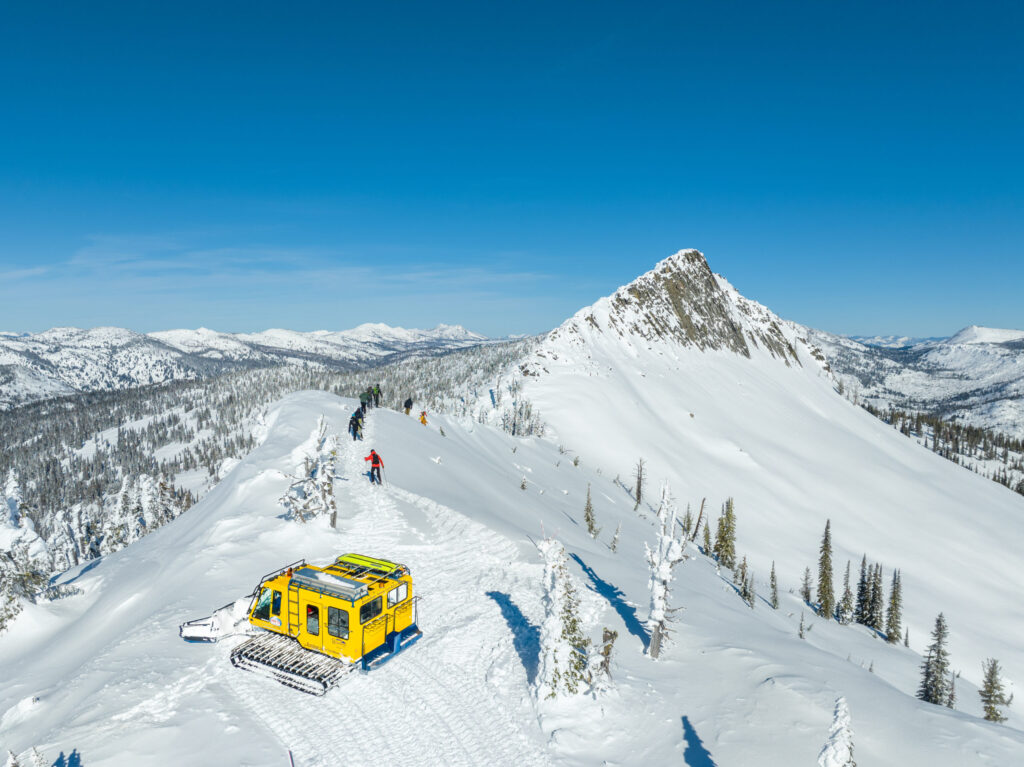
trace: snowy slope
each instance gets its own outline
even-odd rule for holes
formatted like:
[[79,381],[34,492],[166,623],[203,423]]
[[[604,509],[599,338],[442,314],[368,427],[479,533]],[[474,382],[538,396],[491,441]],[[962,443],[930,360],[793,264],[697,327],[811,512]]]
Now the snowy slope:
[[307,364],[346,368],[401,354],[432,353],[478,345],[488,340],[459,326],[440,325],[432,330],[409,330],[377,324],[340,332],[318,331],[307,333],[279,329],[250,334],[228,334],[208,329],[160,331],[144,335],[120,328],[57,328],[36,334],[0,333],[0,408],[79,391],[107,391],[177,380],[195,380],[242,367],[257,365]]
[[[1023,720],[1013,712],[1004,727],[981,722],[975,692],[961,682],[962,713],[923,704],[906,694],[915,686],[919,655],[868,636],[866,631],[818,622],[803,641],[795,636],[801,605],[787,593],[777,613],[761,602],[753,612],[736,597],[727,577],[700,555],[680,567],[675,602],[686,607],[671,644],[657,663],[643,655],[646,587],[642,542],[654,540],[650,512],[637,513],[608,470],[585,458],[578,467],[548,442],[516,439],[483,425],[439,419],[426,428],[399,413],[371,410],[365,443],[342,443],[338,530],[331,530],[322,518],[305,526],[284,520],[275,500],[284,490],[320,413],[340,432],[354,403],[321,392],[291,395],[269,415],[267,439],[190,512],[122,551],[60,579],[83,588],[83,595],[28,609],[0,642],[0,666],[13,671],[0,678],[0,746],[20,752],[39,745],[49,759],[76,748],[87,765],[279,765],[291,750],[300,765],[658,764],[812,764],[828,733],[834,699],[842,693],[850,703],[858,759],[862,764],[1007,765],[1024,760]],[[178,640],[177,625],[247,593],[263,573],[303,556],[321,562],[350,549],[392,557],[410,564],[420,593],[423,640],[393,662],[316,699],[230,667],[230,643],[191,646]],[[574,579],[586,589],[580,611],[586,631],[595,638],[606,625],[619,631],[610,694],[536,703],[529,685],[537,669],[541,565],[532,543],[544,534],[558,536],[570,549]],[[388,487],[373,489],[364,481],[362,457],[371,444],[383,454]],[[582,525],[582,505],[589,484],[603,533],[593,542]],[[613,526],[623,528],[617,554],[606,546]]]
[[[720,279],[721,290],[700,300],[716,304],[716,314],[732,317],[744,336],[788,339],[796,359],[781,355],[771,344],[748,345],[749,356],[724,345],[703,351],[641,332],[650,325],[646,303],[625,301],[629,287],[581,312],[549,336],[525,367],[524,392],[543,416],[558,442],[580,452],[585,463],[595,463],[621,474],[627,485],[638,458],[645,458],[652,479],[667,478],[682,499],[709,498],[716,507],[727,495],[736,498],[741,553],[749,555],[756,571],[763,576],[775,559],[783,581],[795,586],[807,565],[815,572],[819,541],[829,517],[840,565],[850,558],[856,567],[862,556],[902,570],[912,646],[921,650],[938,612],[944,611],[952,628],[954,661],[967,678],[978,679],[983,658],[1000,657],[1013,678],[1024,679],[1024,646],[1017,584],[1024,567],[1024,499],[915,445],[836,394],[831,379],[792,325],[744,306],[729,285]],[[679,283],[673,291],[708,282],[709,269],[689,252],[668,259],[653,270]]]
[[[514,378],[548,423],[548,440],[522,439],[473,421],[432,416],[427,428],[397,412],[371,410],[365,443],[342,442],[337,482],[338,527],[287,521],[276,501],[290,484],[320,414],[340,434],[355,403],[320,392],[294,393],[264,418],[265,440],[191,510],[128,548],[58,577],[84,593],[26,608],[0,643],[0,746],[20,753],[39,745],[49,759],[77,748],[87,765],[285,765],[289,749],[298,765],[659,764],[786,766],[813,763],[828,735],[837,696],[849,701],[858,764],[943,766],[1024,764],[1024,718],[1012,708],[1004,726],[982,722],[976,687],[984,657],[997,657],[1011,683],[1024,675],[1024,621],[1015,584],[1024,565],[1016,544],[1024,538],[1024,499],[915,445],[836,394],[833,379],[801,333],[712,274],[699,253],[686,251],[569,320],[515,368]],[[408,562],[421,595],[422,641],[394,661],[318,700],[229,667],[230,643],[191,646],[178,640],[177,625],[247,594],[262,574],[302,556],[321,563],[349,550]],[[698,553],[679,567],[672,604],[682,607],[668,648],[656,663],[644,654],[648,596],[643,544],[654,542],[652,499],[666,479],[680,507],[706,497],[712,517],[727,496],[736,498],[739,553],[752,563],[760,596],[753,611],[737,597],[729,574]],[[572,577],[584,592],[579,614],[586,634],[597,641],[604,626],[618,631],[610,693],[538,702],[531,687],[539,666],[542,567],[534,543],[553,535],[568,547]],[[868,558],[902,570],[911,648],[888,645],[863,628],[818,620],[793,593],[805,566],[814,566],[826,517],[831,521],[838,582],[846,559]],[[949,619],[953,667],[961,670],[956,711],[915,701],[922,648],[939,610]],[[363,456],[372,445],[384,456],[386,488],[371,488],[365,481]],[[647,460],[647,501],[636,508],[625,486],[639,457]],[[773,612],[764,601],[771,561],[779,573],[782,607]],[[602,533],[592,541],[582,520],[588,486]],[[805,640],[796,635],[802,612],[808,624]],[[608,546],[615,528],[622,528],[616,552]]]

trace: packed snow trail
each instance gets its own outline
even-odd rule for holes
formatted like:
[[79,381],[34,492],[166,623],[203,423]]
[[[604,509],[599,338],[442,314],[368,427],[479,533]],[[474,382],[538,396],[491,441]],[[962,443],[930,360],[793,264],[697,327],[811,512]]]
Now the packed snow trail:
[[[397,488],[373,485],[366,479],[364,456],[375,437],[373,410],[368,411],[362,442],[344,441],[338,466],[343,480],[335,483],[339,528],[344,531],[347,549],[402,562],[410,566],[420,601],[418,620],[424,636],[417,644],[368,674],[352,675],[321,699],[308,696],[254,675],[230,674],[228,683],[240,700],[265,724],[302,765],[434,764],[471,767],[482,764],[551,765],[535,718],[500,706],[493,685],[503,684],[501,699],[520,699],[524,709],[529,707],[527,680],[499,607],[486,593],[518,590],[539,575],[539,566],[515,563],[516,547],[509,540],[443,506]],[[426,521],[428,530],[410,526],[398,504],[415,511],[411,516]],[[519,668],[519,674],[503,673],[509,666]],[[388,454],[382,449],[386,472]]]

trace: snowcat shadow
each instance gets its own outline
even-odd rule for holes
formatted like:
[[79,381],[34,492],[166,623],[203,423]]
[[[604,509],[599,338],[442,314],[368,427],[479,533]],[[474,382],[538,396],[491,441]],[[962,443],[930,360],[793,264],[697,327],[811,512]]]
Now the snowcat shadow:
[[495,591],[489,591],[485,594],[497,603],[506,622],[513,635],[513,645],[526,672],[528,683],[532,685],[535,680],[539,666],[540,642],[540,629],[531,623],[506,593]]
[[711,755],[705,748],[701,739],[690,722],[688,717],[684,715],[681,719],[683,728],[683,735],[686,746],[684,753],[684,763],[690,767],[717,767]]
[[570,556],[590,579],[596,591],[607,600],[623,621],[627,630],[631,634],[640,639],[643,644],[645,651],[648,649],[650,638],[636,614],[636,609],[628,604],[623,597],[622,591],[613,585],[601,579],[576,553],[570,554]]

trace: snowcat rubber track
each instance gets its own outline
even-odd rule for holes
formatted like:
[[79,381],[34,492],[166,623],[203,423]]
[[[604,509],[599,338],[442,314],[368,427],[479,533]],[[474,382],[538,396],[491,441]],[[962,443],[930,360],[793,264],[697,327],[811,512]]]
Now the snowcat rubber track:
[[272,633],[264,633],[242,643],[232,650],[230,659],[233,666],[269,677],[289,687],[317,696],[323,695],[349,673],[357,668],[357,664],[348,663],[304,648],[293,638]]

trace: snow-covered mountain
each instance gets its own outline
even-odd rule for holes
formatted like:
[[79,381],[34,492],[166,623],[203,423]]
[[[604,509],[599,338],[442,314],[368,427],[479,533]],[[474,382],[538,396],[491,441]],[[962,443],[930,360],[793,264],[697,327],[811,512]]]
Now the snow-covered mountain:
[[834,371],[851,395],[882,409],[893,407],[910,411],[921,411],[1008,434],[1024,440],[1024,331],[971,326],[946,339],[917,341],[908,345],[881,345],[806,328],[806,335],[828,358]]
[[[901,438],[866,412],[839,397],[825,362],[804,329],[739,296],[724,279],[712,275],[701,255],[693,251],[677,254],[631,285],[581,311],[545,340],[521,370],[523,394],[543,416],[552,438],[580,450],[589,462],[616,466],[628,484],[636,460],[643,458],[652,476],[668,478],[679,496],[687,499],[735,497],[744,543],[756,572],[765,574],[774,560],[795,578],[805,565],[814,566],[818,543],[828,518],[842,557],[857,563],[863,555],[904,571],[912,635],[922,640],[937,612],[958,613],[957,651],[972,658],[963,673],[977,678],[985,654],[1013,658],[1015,678],[1024,675],[1024,652],[1015,618],[1002,627],[991,621],[993,604],[1014,605],[1013,585],[1024,564],[1019,546],[1024,537],[1024,499]],[[664,313],[647,308],[672,301],[681,315],[727,318],[705,333],[701,343],[681,343],[651,332],[664,324]],[[636,300],[652,280],[663,287],[654,299]]]
[[[59,576],[82,592],[55,602],[26,605],[0,643],[0,745],[20,753],[38,745],[48,757],[77,749],[87,765],[252,764],[329,764],[522,765],[664,764],[775,765],[813,764],[829,734],[837,697],[848,702],[858,764],[947,766],[1024,764],[1024,717],[1012,707],[1003,726],[982,721],[977,687],[984,658],[998,658],[1010,683],[1024,676],[1024,625],[1016,584],[1023,565],[1024,499],[914,444],[838,394],[828,365],[800,328],[741,296],[694,251],[685,251],[568,320],[508,372],[476,417],[432,416],[428,426],[388,409],[370,411],[364,444],[344,439],[337,452],[337,529],[323,516],[302,525],[284,518],[279,501],[306,460],[319,415],[341,435],[355,402],[322,392],[299,392],[273,406],[259,424],[262,442],[192,509],[127,548]],[[262,574],[302,557],[321,563],[349,550],[409,563],[421,597],[422,641],[386,665],[316,699],[230,667],[231,639],[215,645],[186,645],[177,636],[177,624],[247,595]],[[654,544],[661,483],[679,505],[715,518],[726,497],[736,500],[738,553],[753,569],[758,597],[752,610],[738,597],[730,573],[689,545],[690,559],[676,569],[674,631],[657,662],[647,655],[648,568],[643,544]],[[584,633],[596,642],[605,627],[617,631],[610,690],[548,700],[536,694],[545,638],[544,570],[535,543],[546,535],[559,539],[569,552],[569,573],[581,593],[578,615]],[[909,645],[888,644],[867,628],[818,618],[795,593],[805,566],[815,572],[825,522],[830,519],[837,590],[847,560],[884,563],[886,578],[900,568]],[[938,612],[948,620],[957,694],[955,710],[915,700],[923,654]],[[528,399],[547,424],[546,439],[514,437],[479,420]],[[369,487],[362,458],[372,445],[385,459],[386,487]],[[780,582],[780,609],[767,605],[772,565]],[[583,511],[590,496],[600,533],[588,535]],[[637,500],[633,469],[644,459],[644,497]]]
[[336,368],[350,368],[406,354],[433,353],[485,343],[487,339],[460,326],[441,325],[432,330],[410,330],[379,324],[365,324],[351,330],[302,332],[275,329],[253,334],[222,333],[204,328],[156,332],[144,335],[120,328],[56,328],[37,334],[0,333],[0,407],[83,391],[107,391],[183,379],[193,380],[247,366],[266,366],[286,364],[312,364]]

